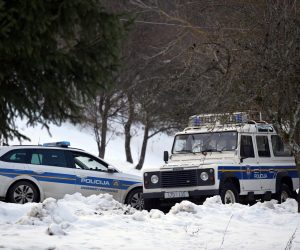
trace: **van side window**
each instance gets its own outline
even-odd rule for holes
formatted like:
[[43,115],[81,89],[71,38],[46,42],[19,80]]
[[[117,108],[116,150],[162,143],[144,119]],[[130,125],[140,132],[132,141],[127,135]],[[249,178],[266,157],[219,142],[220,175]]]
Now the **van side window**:
[[292,156],[292,153],[290,148],[288,144],[284,144],[281,138],[277,135],[272,135],[271,138],[273,152],[274,156],[281,157],[285,157]]
[[1,157],[1,159],[2,161],[18,163],[29,163],[29,159],[30,151],[26,149],[15,149],[17,150],[12,150],[7,153]]
[[260,157],[270,157],[270,152],[268,138],[267,136],[256,136],[257,145],[258,155]]
[[252,138],[251,136],[246,136],[242,135],[241,137],[241,141],[240,156],[244,158],[254,158],[254,152]]

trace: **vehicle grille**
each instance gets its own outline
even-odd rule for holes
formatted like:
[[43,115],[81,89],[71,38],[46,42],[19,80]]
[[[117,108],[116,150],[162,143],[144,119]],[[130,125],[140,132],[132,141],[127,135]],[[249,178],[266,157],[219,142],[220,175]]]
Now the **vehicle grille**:
[[183,170],[181,171],[171,171],[161,172],[161,184],[163,188],[174,187],[180,187],[197,186],[197,170]]

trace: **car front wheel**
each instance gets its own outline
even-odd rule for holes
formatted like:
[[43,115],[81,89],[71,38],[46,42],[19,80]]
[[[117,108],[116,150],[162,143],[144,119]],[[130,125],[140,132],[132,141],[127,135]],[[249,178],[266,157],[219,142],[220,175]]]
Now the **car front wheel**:
[[126,200],[126,204],[127,204],[134,208],[138,210],[143,210],[144,208],[144,200],[142,196],[142,189],[140,188],[139,188],[132,190],[128,195],[128,196]]

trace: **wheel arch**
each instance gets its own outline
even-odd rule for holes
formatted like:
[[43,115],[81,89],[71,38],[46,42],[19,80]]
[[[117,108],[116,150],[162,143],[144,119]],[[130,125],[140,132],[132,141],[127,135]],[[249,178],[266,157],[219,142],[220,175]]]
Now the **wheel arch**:
[[240,181],[239,180],[234,174],[230,173],[226,173],[222,175],[220,180],[219,189],[219,193],[221,189],[221,186],[225,184],[226,182],[230,182],[234,184],[237,188],[239,195],[241,191]]
[[288,174],[287,172],[281,172],[277,174],[276,181],[276,193],[279,192],[281,184],[286,184],[289,188],[292,193],[294,191],[293,187],[293,183],[292,179]]
[[141,189],[143,193],[143,186],[141,185],[137,185],[139,184],[135,185],[129,188],[125,194],[123,198],[122,203],[126,204],[127,202],[127,200],[131,192],[138,189]]

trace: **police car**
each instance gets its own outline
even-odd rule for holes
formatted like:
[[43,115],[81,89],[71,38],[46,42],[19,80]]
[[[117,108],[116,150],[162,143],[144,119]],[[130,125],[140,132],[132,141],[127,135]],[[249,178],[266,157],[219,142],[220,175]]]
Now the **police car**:
[[281,203],[288,198],[296,196],[296,191],[299,187],[299,178],[295,161],[288,146],[284,144],[272,125],[262,121],[260,117],[256,118],[254,113],[237,112],[230,114],[214,114],[196,115],[189,118],[189,127],[175,135],[171,157],[166,150],[163,156],[166,164],[158,169],[146,170],[143,174],[143,196],[146,209],[157,208],[164,204],[170,204],[185,199],[198,202],[209,196],[220,195],[223,203],[247,202],[251,203],[257,199],[269,200],[274,197]]
[[85,196],[94,194],[107,193],[111,194],[115,199],[123,203],[128,204],[137,209],[143,209],[142,188],[141,177],[123,173],[111,166],[105,161],[82,150],[69,147],[70,142],[58,142],[54,143],[47,143],[42,146],[8,146],[0,147],[0,196],[10,202],[18,203],[35,202],[43,201],[46,197],[61,198],[66,194],[70,194],[78,192]]

